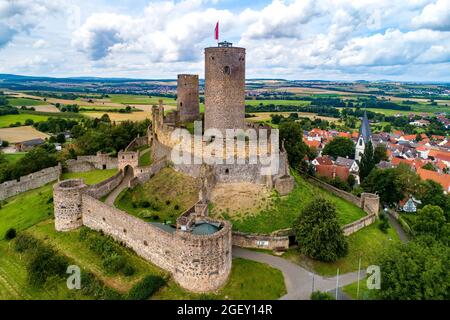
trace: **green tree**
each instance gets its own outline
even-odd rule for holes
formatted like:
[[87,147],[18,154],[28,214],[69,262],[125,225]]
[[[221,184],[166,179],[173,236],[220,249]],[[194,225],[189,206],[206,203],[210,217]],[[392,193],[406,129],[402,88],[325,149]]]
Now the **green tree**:
[[302,253],[314,259],[327,262],[335,261],[339,258],[345,256],[348,252],[348,243],[338,222],[335,205],[327,199],[321,198],[316,198],[309,202],[303,209],[294,223],[294,231],[297,241],[302,245],[298,248]]
[[379,144],[375,147],[374,152],[374,160],[375,164],[377,164],[381,161],[387,161],[388,159],[386,146],[383,144]]
[[374,168],[375,167],[374,152],[372,142],[369,140],[367,144],[365,146],[363,155],[362,155],[359,167],[359,174],[361,181],[365,181],[364,180],[370,173]]
[[61,143],[61,144],[66,142],[65,135],[63,133],[59,133],[56,137],[56,142]]
[[418,211],[416,218],[413,225],[413,230],[416,236],[428,236],[433,238],[438,241],[442,241],[447,244],[450,239],[450,225],[447,221],[443,211],[439,206],[431,205],[429,204],[424,207]]
[[450,221],[450,196],[444,193],[443,187],[438,183],[432,180],[424,180],[426,181],[421,181],[419,185],[415,194],[417,198],[421,200],[423,207],[430,204],[438,206],[443,210],[446,217],[447,221]]
[[430,170],[431,171],[435,171],[436,173],[437,169],[433,166],[433,164],[429,162],[430,163],[428,163],[423,166],[422,165],[422,169]]
[[288,155],[289,164],[294,168],[299,169],[302,165],[304,161],[304,158],[308,151],[308,147],[303,141],[303,135],[301,125],[297,122],[289,121],[285,121],[280,124],[279,131],[280,137],[280,141],[283,141]]
[[377,262],[380,267],[381,273],[381,288],[379,295],[381,299],[390,300],[450,300],[450,248],[438,242],[424,243],[416,240],[405,244],[398,244],[388,248],[383,251]]
[[353,141],[348,138],[344,137],[335,137],[335,138],[325,145],[324,150],[323,148],[322,154],[327,155],[329,155],[335,158],[339,156],[344,157],[351,157],[354,155],[355,151],[355,147]]

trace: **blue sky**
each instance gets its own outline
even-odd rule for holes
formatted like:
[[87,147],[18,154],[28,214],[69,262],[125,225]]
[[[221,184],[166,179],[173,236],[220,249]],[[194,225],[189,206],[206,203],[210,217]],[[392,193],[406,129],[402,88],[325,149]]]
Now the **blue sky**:
[[360,79],[372,80],[383,79],[421,81],[450,81],[450,0],[316,0],[264,1],[200,0],[184,1],[104,0],[81,1],[69,0],[0,0],[0,73],[51,76],[83,76],[161,78],[175,78],[177,73],[197,73],[203,78],[203,47],[214,45],[213,32],[216,21],[220,21],[220,38],[247,49],[247,78],[259,77],[297,79],[353,80]]

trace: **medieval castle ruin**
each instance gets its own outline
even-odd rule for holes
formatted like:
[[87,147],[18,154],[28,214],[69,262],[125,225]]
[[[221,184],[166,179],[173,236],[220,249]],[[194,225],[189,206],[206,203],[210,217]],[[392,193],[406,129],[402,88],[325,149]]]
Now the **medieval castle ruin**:
[[[177,110],[165,114],[162,102],[152,110],[152,122],[146,137],[138,137],[123,151],[119,152],[116,159],[100,153],[94,156],[80,157],[67,163],[69,173],[96,169],[119,168],[118,174],[96,185],[87,186],[80,178],[61,181],[54,185],[54,202],[55,228],[59,231],[73,230],[83,225],[96,230],[100,230],[134,250],[138,254],[158,266],[171,272],[176,282],[185,289],[196,292],[214,291],[225,285],[231,270],[233,245],[247,247],[286,248],[290,245],[286,231],[265,236],[232,232],[231,222],[212,219],[208,216],[208,203],[211,191],[216,183],[245,182],[263,184],[270,188],[274,188],[282,195],[288,194],[294,187],[294,178],[290,175],[286,152],[283,147],[279,152],[279,169],[262,175],[264,165],[258,162],[250,162],[248,156],[243,163],[227,161],[236,154],[218,155],[224,162],[217,164],[207,164],[201,161],[202,155],[194,147],[182,149],[192,161],[188,163],[173,163],[171,156],[178,144],[172,138],[174,131],[193,121],[200,120],[198,75],[178,75]],[[222,133],[228,129],[254,129],[258,136],[263,129],[271,131],[269,127],[247,124],[245,120],[245,49],[233,47],[230,43],[223,42],[217,47],[205,48],[205,98],[204,131],[212,127]],[[122,186],[131,188],[150,179],[168,164],[176,170],[198,179],[200,186],[198,202],[179,217],[174,226],[146,222],[99,200]],[[379,200],[377,196],[367,194],[350,200],[361,206],[369,215],[363,220],[354,222],[347,233],[353,232],[374,221],[379,209]],[[139,166],[139,146],[151,145],[153,163],[148,166]],[[206,137],[198,142],[206,149],[217,137]],[[275,147],[272,141],[267,150],[253,149],[260,156]],[[246,150],[253,148],[247,141]]]

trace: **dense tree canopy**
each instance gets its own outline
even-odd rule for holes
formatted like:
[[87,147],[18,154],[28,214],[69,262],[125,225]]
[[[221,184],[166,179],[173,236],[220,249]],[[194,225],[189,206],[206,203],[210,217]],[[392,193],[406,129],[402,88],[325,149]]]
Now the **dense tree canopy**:
[[336,137],[324,146],[322,153],[325,155],[329,155],[335,158],[339,156],[344,157],[349,157],[349,158],[354,156],[355,150],[354,142],[348,138],[344,137]]
[[377,164],[381,161],[387,161],[388,159],[386,146],[383,144],[379,144],[375,147],[374,152],[374,163]]
[[338,222],[335,205],[328,200],[321,198],[316,198],[307,204],[301,212],[294,224],[294,230],[296,239],[300,245],[299,248],[302,253],[314,259],[327,262],[337,261],[335,260],[346,255],[348,251],[348,243]]
[[387,250],[383,251],[377,263],[380,267],[381,273],[381,288],[379,295],[381,299],[396,300],[417,300],[450,299],[450,248],[439,242],[432,242],[426,243],[422,241],[415,240],[405,244],[399,244]]
[[308,147],[303,141],[303,136],[302,129],[299,123],[292,121],[283,121],[279,127],[280,141],[284,141],[284,143],[288,156],[289,164],[294,168],[299,169],[302,165],[304,161],[305,156],[308,151]]
[[365,181],[364,180],[370,173],[375,166],[374,152],[372,142],[369,140],[367,144],[365,146],[363,155],[362,155],[359,167],[359,174],[361,181]]

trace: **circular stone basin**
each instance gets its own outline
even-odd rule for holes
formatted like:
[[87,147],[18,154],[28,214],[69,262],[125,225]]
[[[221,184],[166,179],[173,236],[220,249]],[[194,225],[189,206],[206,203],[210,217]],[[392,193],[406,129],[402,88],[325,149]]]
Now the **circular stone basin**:
[[201,235],[209,235],[214,233],[218,231],[219,229],[219,225],[215,225],[207,222],[196,222],[192,228],[192,234]]

